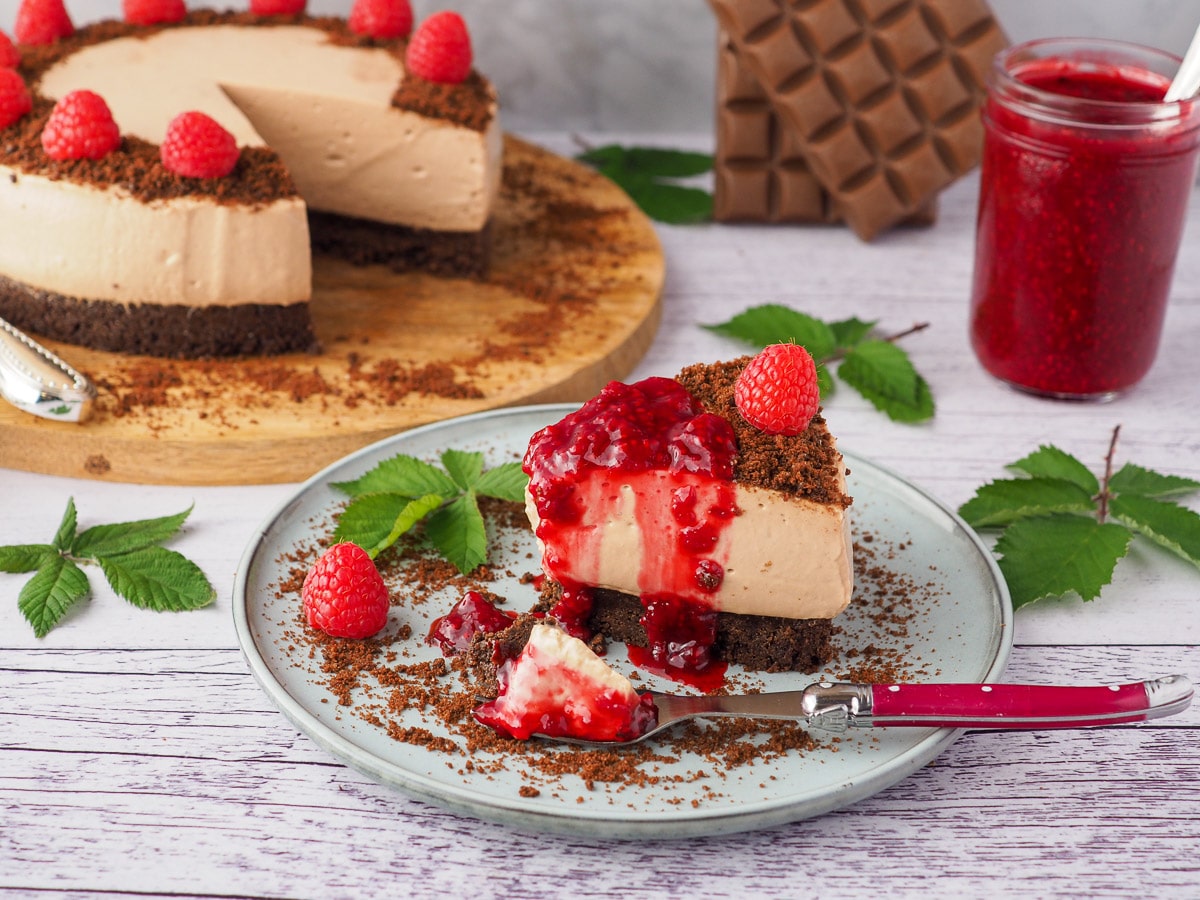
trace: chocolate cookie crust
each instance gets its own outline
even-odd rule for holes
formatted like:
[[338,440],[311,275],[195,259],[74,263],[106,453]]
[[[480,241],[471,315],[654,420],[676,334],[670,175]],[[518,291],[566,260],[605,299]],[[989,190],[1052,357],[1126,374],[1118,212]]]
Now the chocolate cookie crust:
[[67,297],[27,286],[0,275],[0,316],[19,328],[49,338],[108,351],[178,358],[204,358],[271,355],[293,352],[315,352],[319,346],[312,330],[307,303],[284,305],[248,304],[223,307],[195,308],[181,305],[123,304],[108,301]]

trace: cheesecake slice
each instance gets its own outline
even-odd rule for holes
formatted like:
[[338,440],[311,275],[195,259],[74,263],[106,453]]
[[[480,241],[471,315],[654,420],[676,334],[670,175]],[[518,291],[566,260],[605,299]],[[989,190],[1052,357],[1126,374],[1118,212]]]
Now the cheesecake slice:
[[822,416],[816,415],[802,433],[792,436],[763,433],[740,416],[734,400],[734,384],[750,357],[727,363],[688,367],[676,379],[652,378],[630,385],[613,382],[578,411],[533,436],[523,462],[528,476],[527,511],[541,549],[542,567],[556,597],[549,611],[570,633],[585,640],[598,633],[648,651],[632,655],[634,662],[674,674],[703,672],[718,663],[735,662],[759,670],[814,670],[829,659],[833,619],[850,603],[853,587],[852,550],[844,462]]

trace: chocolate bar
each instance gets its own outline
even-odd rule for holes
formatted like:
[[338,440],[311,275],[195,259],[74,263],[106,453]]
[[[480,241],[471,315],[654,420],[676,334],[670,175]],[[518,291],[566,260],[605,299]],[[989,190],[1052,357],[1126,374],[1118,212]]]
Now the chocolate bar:
[[835,221],[829,197],[809,168],[792,132],[773,111],[770,100],[748,68],[740,60],[736,49],[723,31],[719,36],[716,120],[716,145],[714,157],[714,219],[725,222],[824,223]]
[[[709,0],[729,43],[769,100],[772,111],[790,133],[790,145],[828,196],[826,211],[836,211],[862,239],[870,240],[881,231],[921,211],[938,192],[979,163],[983,129],[979,114],[987,71],[1006,39],[984,0],[822,0],[794,5],[777,0]],[[781,159],[783,144],[777,139],[772,159]]]

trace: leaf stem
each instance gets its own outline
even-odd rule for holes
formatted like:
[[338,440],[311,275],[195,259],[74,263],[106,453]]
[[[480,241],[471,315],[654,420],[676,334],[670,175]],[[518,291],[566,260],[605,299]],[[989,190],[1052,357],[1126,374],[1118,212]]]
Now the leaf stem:
[[1108,505],[1112,496],[1109,486],[1113,471],[1113,464],[1116,445],[1121,427],[1119,423],[1113,430],[1105,460],[1105,468],[1100,490],[1093,500],[1098,502],[1097,521],[1103,524],[1106,520],[1108,512]]

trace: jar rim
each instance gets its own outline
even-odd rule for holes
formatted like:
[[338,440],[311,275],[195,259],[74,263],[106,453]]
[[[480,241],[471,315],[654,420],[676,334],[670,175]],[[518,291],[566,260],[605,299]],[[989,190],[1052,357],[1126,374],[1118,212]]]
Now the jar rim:
[[1014,45],[999,52],[994,59],[991,75],[991,88],[1004,94],[1006,101],[1019,103],[1024,113],[1046,121],[1068,124],[1086,123],[1106,128],[1140,128],[1149,125],[1178,123],[1194,119],[1200,128],[1200,103],[1186,100],[1172,102],[1083,98],[1048,90],[1021,80],[1019,76],[1022,67],[1056,59],[1081,66],[1133,71],[1159,76],[1168,84],[1182,61],[1179,57],[1169,52],[1131,42],[1096,38],[1042,38]]

